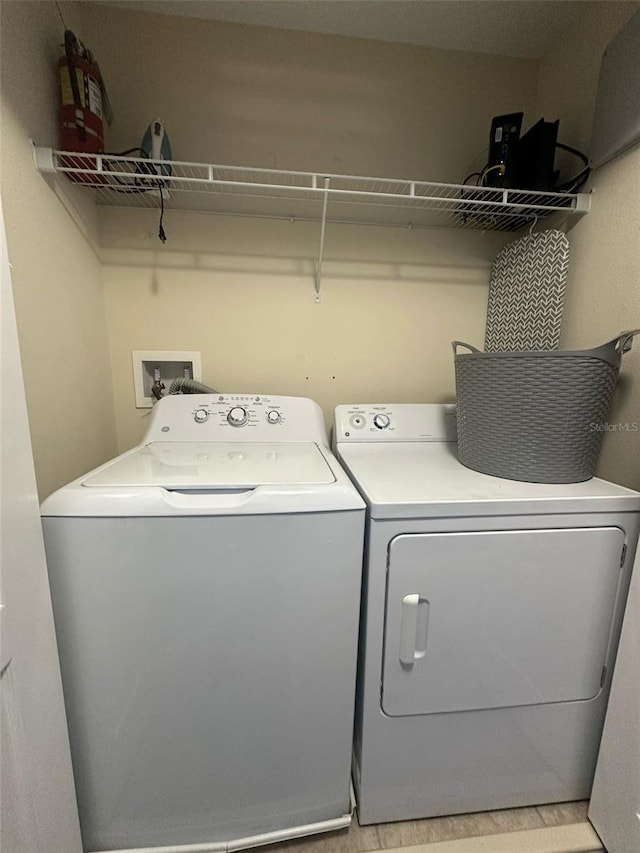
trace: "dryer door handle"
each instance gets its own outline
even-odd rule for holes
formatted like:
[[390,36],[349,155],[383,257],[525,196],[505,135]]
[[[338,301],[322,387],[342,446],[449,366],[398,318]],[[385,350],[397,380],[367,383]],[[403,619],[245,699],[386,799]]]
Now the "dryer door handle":
[[416,658],[416,637],[418,622],[418,611],[420,600],[419,594],[413,594],[405,595],[402,601],[402,608],[400,630],[400,640],[399,659],[402,664],[407,665],[413,665]]
[[421,598],[419,593],[406,594],[402,600],[402,607],[400,627],[399,661],[406,666],[411,666],[426,654],[428,624],[429,618],[429,600]]

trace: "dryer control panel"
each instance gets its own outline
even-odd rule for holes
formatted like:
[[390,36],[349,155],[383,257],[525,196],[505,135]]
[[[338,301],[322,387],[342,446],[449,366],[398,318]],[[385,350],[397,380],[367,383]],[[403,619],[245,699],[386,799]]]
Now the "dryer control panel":
[[455,404],[394,404],[355,404],[338,406],[335,411],[335,442],[397,442],[420,441],[456,441],[456,413]]
[[292,441],[304,441],[327,445],[327,435],[323,416],[319,406],[309,398],[251,394],[214,394],[175,395],[162,398],[154,407],[152,419],[144,439],[144,443],[155,441],[241,441],[245,442]]

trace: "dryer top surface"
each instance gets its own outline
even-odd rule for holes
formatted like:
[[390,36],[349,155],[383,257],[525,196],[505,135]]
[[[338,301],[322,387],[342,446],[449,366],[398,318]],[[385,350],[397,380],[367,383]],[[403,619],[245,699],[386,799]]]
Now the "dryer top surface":
[[581,483],[567,484],[540,484],[504,479],[480,473],[461,465],[457,456],[455,404],[373,404],[361,403],[337,406],[335,414],[335,437],[337,454],[368,503],[371,517],[381,519],[454,517],[564,513],[640,511],[640,493],[596,478]]
[[457,443],[452,441],[426,441],[422,442],[368,442],[337,445],[338,455],[368,503],[373,518],[404,518],[493,515],[619,511],[640,511],[640,493],[596,478],[581,483],[567,484],[542,484],[503,479],[476,472],[462,465],[457,459]]

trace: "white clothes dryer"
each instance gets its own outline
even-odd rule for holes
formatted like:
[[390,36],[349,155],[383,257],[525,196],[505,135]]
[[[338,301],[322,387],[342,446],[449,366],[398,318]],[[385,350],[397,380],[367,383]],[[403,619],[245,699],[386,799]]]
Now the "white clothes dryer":
[[229,851],[350,824],[350,767],[365,504],[330,452],[321,410],[311,399],[212,394],[164,398],[155,406],[144,443],[67,486],[43,501],[42,516],[84,846],[85,851]]
[[640,522],[640,494],[598,479],[571,485],[544,485],[505,480],[472,471],[458,463],[454,407],[442,405],[357,405],[338,406],[334,432],[338,455],[368,505],[356,712],[354,779],[360,822],[365,824],[581,799],[589,796]]

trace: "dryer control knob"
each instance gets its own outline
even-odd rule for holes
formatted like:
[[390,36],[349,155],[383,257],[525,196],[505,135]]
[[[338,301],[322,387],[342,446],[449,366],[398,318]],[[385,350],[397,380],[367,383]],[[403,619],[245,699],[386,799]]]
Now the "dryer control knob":
[[270,410],[266,416],[268,423],[273,424],[278,424],[281,420],[281,416],[279,412],[275,410]]
[[204,409],[198,409],[194,414],[194,419],[196,423],[203,423],[207,421],[209,417],[209,413]]
[[374,426],[379,429],[387,429],[390,425],[390,417],[386,414],[375,414],[373,420]]
[[230,425],[238,427],[242,426],[248,422],[248,413],[244,408],[237,406],[230,410],[227,416],[227,420]]

